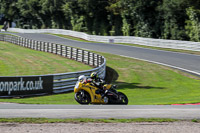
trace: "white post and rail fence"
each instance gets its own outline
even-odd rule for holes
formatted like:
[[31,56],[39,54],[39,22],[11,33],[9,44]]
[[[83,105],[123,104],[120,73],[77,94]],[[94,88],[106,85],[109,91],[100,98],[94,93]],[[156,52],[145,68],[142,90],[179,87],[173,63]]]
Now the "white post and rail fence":
[[67,46],[59,44],[56,44],[48,42],[37,41],[20,37],[11,35],[0,34],[0,41],[3,41],[12,43],[17,45],[35,50],[52,53],[53,54],[55,54],[84,63],[85,64],[93,67],[93,69],[84,71],[75,72],[63,73],[44,75],[40,75],[20,76],[8,76],[4,77],[0,76],[0,96],[1,98],[8,97],[22,97],[36,95],[40,95],[56,93],[61,93],[65,92],[72,91],[77,81],[77,79],[80,75],[84,75],[89,76],[91,72],[96,72],[103,78],[105,77],[106,69],[106,59],[102,56],[92,52],[80,49]]

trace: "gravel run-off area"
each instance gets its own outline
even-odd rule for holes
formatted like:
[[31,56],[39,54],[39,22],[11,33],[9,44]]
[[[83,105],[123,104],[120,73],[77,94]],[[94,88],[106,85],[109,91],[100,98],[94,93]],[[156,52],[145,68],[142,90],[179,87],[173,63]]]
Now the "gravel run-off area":
[[103,133],[101,132],[110,133],[196,133],[200,132],[200,123],[189,122],[187,121],[183,121],[181,122],[169,122],[171,123],[165,122],[161,123],[157,122],[150,122],[130,123],[55,123],[35,124],[30,124],[22,123],[24,124],[14,123],[0,123],[0,133],[89,133]]

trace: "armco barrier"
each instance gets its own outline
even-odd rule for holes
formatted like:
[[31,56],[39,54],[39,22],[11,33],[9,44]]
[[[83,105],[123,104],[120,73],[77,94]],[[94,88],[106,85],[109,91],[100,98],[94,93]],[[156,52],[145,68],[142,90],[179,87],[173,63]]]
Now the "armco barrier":
[[[46,42],[32,40],[16,36],[0,34],[0,41],[10,42],[11,43],[28,48],[35,50],[52,53],[55,54],[71,59],[81,62],[94,67],[93,69],[84,71],[65,73],[53,74],[47,75],[25,76],[4,77],[0,77],[0,97],[9,97],[20,96],[35,95],[46,94],[44,90],[43,92],[40,88],[45,89],[45,87],[48,91],[48,93],[61,93],[65,92],[72,91],[77,81],[77,79],[80,75],[84,75],[89,76],[91,72],[95,72],[94,71],[98,73],[100,77],[104,78],[105,77],[106,67],[106,60],[103,56],[84,50],[67,46],[59,44],[57,44]],[[52,83],[49,79],[51,79],[52,76]],[[49,90],[49,88],[52,88],[52,91]],[[42,86],[44,83],[46,87]],[[45,84],[49,84],[49,86],[47,85]],[[46,81],[47,76],[48,78]]]
[[126,43],[142,45],[149,46],[165,48],[179,49],[196,51],[200,51],[200,42],[185,41],[175,40],[158,39],[148,38],[139,37],[129,36],[105,36],[89,35],[85,33],[68,30],[56,29],[25,29],[13,28],[9,28],[8,31],[23,33],[47,33],[60,34],[72,36],[84,39],[89,41],[93,41],[109,43]]

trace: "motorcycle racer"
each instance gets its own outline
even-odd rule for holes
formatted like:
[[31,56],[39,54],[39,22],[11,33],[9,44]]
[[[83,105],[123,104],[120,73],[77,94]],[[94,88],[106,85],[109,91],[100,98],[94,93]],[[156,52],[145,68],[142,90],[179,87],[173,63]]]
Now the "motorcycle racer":
[[92,82],[94,86],[95,86],[99,89],[95,92],[98,94],[101,94],[101,96],[104,92],[103,87],[105,83],[105,81],[99,77],[98,78],[98,74],[96,72],[92,72],[90,76],[90,79],[87,80],[87,82]]
[[103,79],[99,78],[97,73],[96,72],[92,72],[90,76],[90,78],[91,78],[94,85],[100,89],[103,89],[103,84],[104,86],[105,82]]
[[[109,84],[102,85],[104,84],[104,83],[103,79],[97,77],[99,76],[95,74],[97,73],[92,73],[91,76],[87,77],[83,75],[78,76],[78,80],[74,88],[75,95],[74,96],[76,101],[81,104],[122,104],[127,105],[128,103],[128,99],[126,95],[121,92],[119,92],[116,90],[115,89],[115,85]],[[96,86],[100,85],[99,86],[99,87]],[[96,85],[94,84],[97,83]],[[103,89],[102,87],[103,85]]]

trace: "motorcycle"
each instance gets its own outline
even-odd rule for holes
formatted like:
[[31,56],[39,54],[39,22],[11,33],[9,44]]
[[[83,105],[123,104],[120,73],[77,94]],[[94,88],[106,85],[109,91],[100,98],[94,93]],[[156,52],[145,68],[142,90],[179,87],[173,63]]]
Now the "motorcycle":
[[121,104],[126,105],[128,104],[128,100],[127,96],[123,93],[116,90],[116,85],[106,84],[103,86],[103,90],[102,90],[97,87],[91,82],[87,82],[87,80],[86,76],[82,75],[80,76],[79,76],[78,80],[74,88],[74,90],[75,96],[74,96],[76,101],[80,104]]

